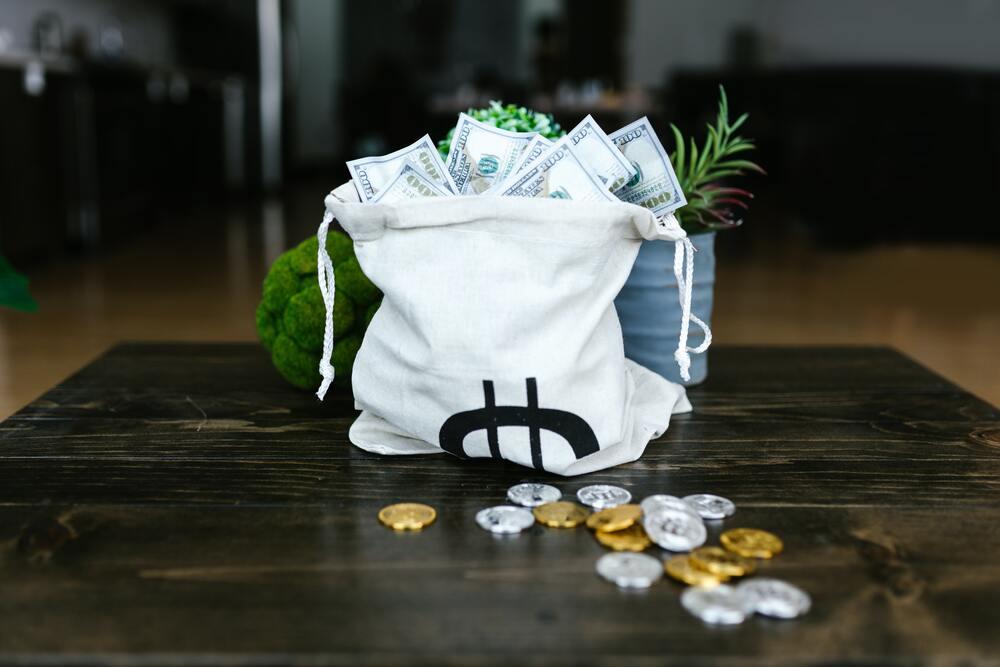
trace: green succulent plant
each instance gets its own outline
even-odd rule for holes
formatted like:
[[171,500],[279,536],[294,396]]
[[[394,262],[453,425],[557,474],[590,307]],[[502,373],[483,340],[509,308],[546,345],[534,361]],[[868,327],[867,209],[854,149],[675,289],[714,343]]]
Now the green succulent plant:
[[749,117],[746,112],[730,123],[728,99],[724,88],[720,85],[720,98],[715,125],[707,125],[708,135],[700,149],[693,136],[686,142],[680,130],[671,123],[676,148],[670,157],[680,185],[689,203],[675,214],[687,232],[694,234],[736,227],[743,223],[738,213],[748,209],[748,201],[754,197],[748,190],[724,185],[726,179],[743,176],[750,172],[765,173],[764,169],[752,161],[733,156],[755,150],[755,144],[737,133]]
[[[273,364],[282,376],[292,384],[303,389],[315,389],[321,381],[318,369],[322,351],[325,323],[325,307],[317,280],[317,238],[313,236],[278,257],[271,267],[263,283],[262,297],[256,311],[256,328],[261,342],[270,351]],[[352,366],[366,329],[381,301],[381,293],[364,274],[355,256],[351,239],[345,234],[331,230],[327,239],[327,250],[334,264],[336,285],[333,314],[335,343],[331,359],[336,375],[336,383],[343,385],[349,383]]]
[[[552,115],[533,111],[525,107],[512,104],[503,105],[500,101],[491,101],[488,107],[467,110],[467,114],[476,120],[486,123],[505,130],[516,132],[536,132],[549,139],[556,139],[565,135],[565,131],[554,119]],[[438,149],[443,159],[447,157],[451,144],[454,132],[453,127],[444,139],[438,142]]]

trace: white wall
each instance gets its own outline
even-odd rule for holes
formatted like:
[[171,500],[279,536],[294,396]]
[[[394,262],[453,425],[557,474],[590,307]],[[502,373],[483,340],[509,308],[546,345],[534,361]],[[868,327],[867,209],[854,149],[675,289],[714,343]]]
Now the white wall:
[[1000,0],[630,0],[626,60],[629,80],[648,85],[663,85],[668,71],[680,67],[714,67],[724,63],[729,32],[740,25],[752,27],[760,34],[763,64],[778,66],[802,64],[905,64],[1000,69]]

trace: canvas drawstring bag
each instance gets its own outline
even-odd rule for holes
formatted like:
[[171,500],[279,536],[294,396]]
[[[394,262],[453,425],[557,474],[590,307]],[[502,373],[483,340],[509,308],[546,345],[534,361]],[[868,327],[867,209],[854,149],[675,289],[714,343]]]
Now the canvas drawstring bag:
[[[336,219],[352,239],[362,269],[385,296],[367,331],[353,367],[352,382],[356,407],[362,411],[349,431],[352,444],[379,454],[420,454],[446,452],[462,457],[491,457],[562,475],[584,474],[639,459],[649,441],[666,431],[671,415],[692,410],[684,389],[624,357],[620,324],[613,302],[629,274],[643,239],[675,242],[675,271],[684,317],[675,356],[684,377],[692,354],[705,350],[711,341],[707,326],[690,313],[693,247],[672,215],[658,221],[648,210],[631,204],[488,196],[415,199],[395,205],[361,204],[350,182],[329,194],[319,231],[319,284],[327,307],[320,399],[335,376],[329,360],[333,346],[334,267],[325,249],[328,227]],[[695,350],[686,345],[690,322],[705,329],[705,342]]]

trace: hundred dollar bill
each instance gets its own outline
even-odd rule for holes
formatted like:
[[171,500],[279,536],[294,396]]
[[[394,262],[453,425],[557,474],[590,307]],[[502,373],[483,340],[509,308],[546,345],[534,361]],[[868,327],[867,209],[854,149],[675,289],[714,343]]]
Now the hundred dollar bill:
[[554,145],[554,142],[540,135],[536,135],[532,140],[522,154],[512,173],[516,174],[522,171],[546,151]]
[[592,116],[588,115],[566,135],[572,143],[576,151],[606,185],[607,189],[613,192],[622,187],[636,175],[636,170],[595,121]]
[[409,162],[404,162],[389,183],[377,193],[370,203],[378,203],[391,204],[417,198],[454,196],[454,194],[430,179],[423,170]]
[[497,181],[483,194],[492,195],[496,195],[500,193],[507,182],[521,172],[541,155],[554,145],[554,142],[540,135],[536,135],[531,141],[520,157],[517,161],[509,177],[502,181]]
[[466,114],[462,113],[456,126],[446,164],[446,168],[456,184],[458,194],[480,194],[489,189],[493,184],[501,182],[511,174],[520,156],[537,133],[523,133],[507,131],[475,120]]
[[648,208],[658,217],[666,215],[687,204],[668,156],[646,116],[611,134],[610,138],[634,167],[636,175],[614,194],[621,200]]
[[517,197],[545,197],[583,201],[619,201],[575,151],[568,137],[564,137],[539,157],[521,173],[511,177],[500,190],[500,196]]
[[411,145],[386,155],[362,158],[347,162],[347,166],[362,201],[371,202],[380,191],[389,184],[404,163],[409,162],[422,169],[430,179],[438,183],[448,190],[457,193],[457,188],[448,173],[432,140],[429,135],[425,135],[420,139]]

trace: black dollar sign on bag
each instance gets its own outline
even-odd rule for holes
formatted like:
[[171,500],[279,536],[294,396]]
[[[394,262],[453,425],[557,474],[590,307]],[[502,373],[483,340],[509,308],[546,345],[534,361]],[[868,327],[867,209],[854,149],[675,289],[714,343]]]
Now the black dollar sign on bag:
[[536,378],[526,378],[527,402],[526,406],[496,406],[493,381],[483,380],[485,407],[457,413],[448,418],[440,429],[439,438],[441,449],[466,459],[463,443],[466,436],[475,431],[486,429],[491,458],[501,459],[497,428],[507,426],[523,426],[528,428],[532,465],[535,469],[544,470],[542,458],[540,430],[547,430],[562,436],[570,445],[577,459],[599,451],[599,445],[595,434],[586,421],[577,415],[563,410],[539,408]]

